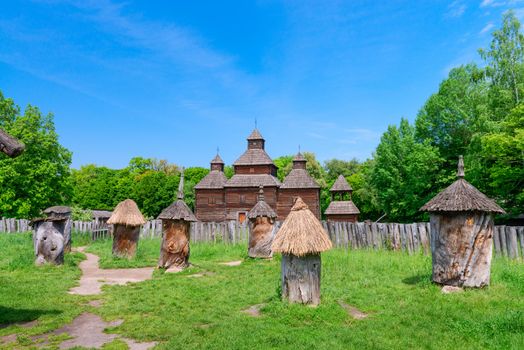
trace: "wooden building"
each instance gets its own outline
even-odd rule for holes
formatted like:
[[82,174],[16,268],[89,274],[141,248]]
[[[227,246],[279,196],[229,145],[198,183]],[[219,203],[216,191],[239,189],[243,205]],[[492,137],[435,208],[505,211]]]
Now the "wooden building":
[[195,215],[199,221],[218,221],[235,220],[242,223],[246,221],[247,213],[258,203],[258,193],[260,186],[264,186],[264,195],[265,201],[278,215],[278,220],[284,220],[291,208],[295,199],[301,196],[312,209],[316,217],[320,219],[320,186],[309,175],[306,170],[306,160],[300,153],[295,157],[292,171],[282,184],[276,177],[277,169],[271,158],[265,151],[265,140],[256,128],[247,138],[247,150],[233,163],[234,174],[230,179],[226,178],[223,171],[224,163],[218,155],[212,160],[210,173],[195,186]]
[[343,175],[339,175],[337,179],[330,190],[331,194],[331,202],[325,212],[326,220],[333,222],[338,221],[353,222],[357,222],[360,211],[352,201],[352,189],[351,187]]

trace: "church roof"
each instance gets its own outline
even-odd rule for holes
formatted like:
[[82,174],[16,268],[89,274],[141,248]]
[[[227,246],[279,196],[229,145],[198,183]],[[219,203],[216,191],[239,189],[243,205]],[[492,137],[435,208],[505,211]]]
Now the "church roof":
[[263,136],[262,136],[258,130],[258,129],[255,128],[252,132],[248,137],[247,140],[264,140]]
[[218,153],[217,154],[213,159],[212,158],[211,164],[224,164],[224,162],[221,157],[220,157]]
[[292,169],[290,173],[286,177],[281,187],[279,187],[283,189],[290,188],[288,189],[295,188],[320,188],[319,184],[308,174],[307,170],[301,169]]
[[258,187],[262,186],[267,187],[280,187],[281,185],[280,181],[275,177],[271,175],[267,174],[236,174],[230,179],[225,183],[224,187]]
[[264,149],[247,149],[232,165],[274,165],[273,161],[265,151]]
[[222,189],[227,181],[227,179],[225,175],[222,171],[216,170],[212,170],[193,188],[198,189]]

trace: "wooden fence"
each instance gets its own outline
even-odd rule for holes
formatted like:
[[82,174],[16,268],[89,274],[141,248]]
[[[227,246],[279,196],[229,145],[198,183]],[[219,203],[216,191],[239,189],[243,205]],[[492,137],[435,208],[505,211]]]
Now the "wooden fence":
[[[396,223],[352,223],[346,222],[334,223],[322,221],[323,226],[329,234],[334,246],[349,249],[358,249],[362,248],[396,250],[411,253],[422,251],[428,255],[430,251],[430,239],[431,235],[429,223],[400,224]],[[248,241],[248,226],[232,222],[197,222],[191,223],[191,242],[223,242],[227,244],[244,243]],[[514,259],[524,259],[524,227],[510,226],[495,226],[494,233],[494,254],[504,256]],[[94,222],[88,222],[74,221],[72,226],[73,231],[90,233],[93,239],[111,236],[111,228],[106,225]],[[24,232],[30,230],[29,220],[0,219],[0,232]],[[148,238],[161,237],[162,233],[161,220],[150,220],[141,229],[141,238]],[[280,222],[276,222],[277,226],[280,226]]]

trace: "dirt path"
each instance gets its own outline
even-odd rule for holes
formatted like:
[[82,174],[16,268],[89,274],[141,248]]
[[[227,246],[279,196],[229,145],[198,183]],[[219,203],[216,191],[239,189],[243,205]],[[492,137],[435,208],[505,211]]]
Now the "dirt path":
[[99,257],[93,254],[85,252],[85,247],[80,247],[73,250],[86,255],[87,259],[81,262],[79,266],[82,271],[82,275],[80,279],[80,285],[71,289],[69,292],[70,294],[85,295],[93,295],[101,293],[101,286],[105,284],[114,284],[123,285],[129,282],[138,282],[150,279],[152,278],[154,267],[126,269],[99,269]]

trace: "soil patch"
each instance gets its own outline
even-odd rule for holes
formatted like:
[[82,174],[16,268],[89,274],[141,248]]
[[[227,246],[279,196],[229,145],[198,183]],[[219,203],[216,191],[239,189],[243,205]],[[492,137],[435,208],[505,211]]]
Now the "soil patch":
[[262,303],[264,304],[259,304],[253,305],[247,309],[243,310],[241,311],[253,317],[260,317],[261,315],[261,308],[265,306],[266,304]]
[[453,286],[444,286],[443,288],[442,286],[441,292],[444,294],[458,293],[463,292],[463,289],[459,287]]
[[104,302],[103,300],[94,300],[90,301],[86,304],[93,307],[98,308],[102,306]]
[[81,262],[79,266],[82,271],[82,275],[79,281],[80,285],[71,289],[68,293],[72,294],[85,295],[95,295],[101,293],[101,286],[105,284],[118,285],[123,285],[130,282],[138,282],[150,279],[152,278],[154,268],[150,267],[145,268],[123,269],[99,269],[99,257],[93,254],[88,253],[84,251],[85,247],[80,247],[74,250],[85,254],[87,259]]
[[338,304],[347,311],[348,314],[355,319],[360,320],[365,318],[369,315],[352,306],[342,301],[338,301]]
[[236,261],[225,262],[219,263],[220,265],[231,266],[237,266],[241,265],[242,261],[240,260]]

